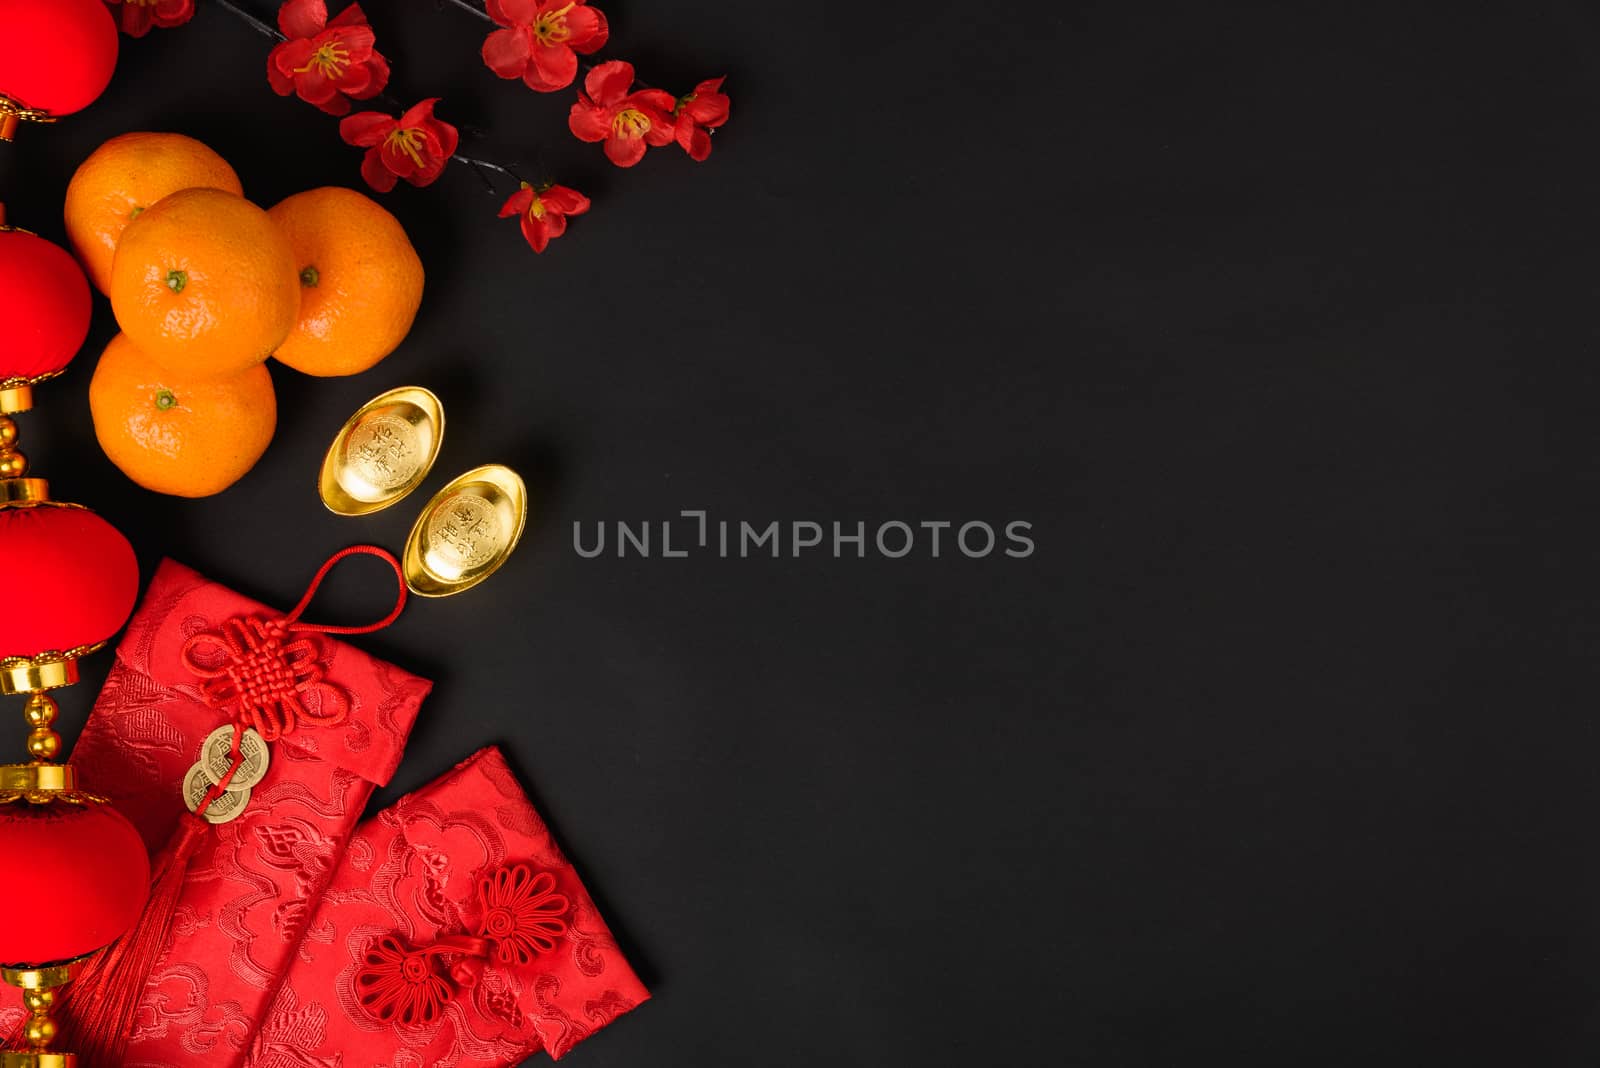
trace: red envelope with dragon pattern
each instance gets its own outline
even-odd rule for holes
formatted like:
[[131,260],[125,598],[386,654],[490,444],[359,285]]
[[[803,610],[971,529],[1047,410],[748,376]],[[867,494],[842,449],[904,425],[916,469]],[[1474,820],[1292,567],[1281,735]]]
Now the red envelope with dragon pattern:
[[[301,696],[308,706],[340,707],[340,715],[292,730],[271,743],[269,767],[239,817],[213,827],[190,862],[174,916],[172,938],[152,974],[136,1015],[124,1064],[154,1068],[242,1065],[251,1039],[272,1001],[313,910],[375,786],[390,780],[430,683],[321,632],[296,642],[312,683]],[[169,560],[162,563],[116,654],[114,665],[71,757],[88,789],[107,795],[138,828],[152,852],[165,846],[185,809],[179,786],[210,732],[229,721],[206,696],[191,653],[197,635],[221,635],[231,619],[281,620],[279,613]]]
[[358,828],[307,925],[298,954],[249,1053],[249,1068],[337,1068],[341,1065],[383,1065],[395,1068],[486,1068],[515,1065],[542,1049],[555,1058],[650,997],[615,942],[598,910],[498,751],[492,747],[480,751],[429,786],[409,795]]

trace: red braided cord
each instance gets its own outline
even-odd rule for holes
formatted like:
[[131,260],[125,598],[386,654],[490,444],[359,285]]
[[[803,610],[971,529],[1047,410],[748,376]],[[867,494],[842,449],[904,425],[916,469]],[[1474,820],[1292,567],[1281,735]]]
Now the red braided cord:
[[[399,617],[405,605],[408,591],[400,563],[392,554],[378,546],[368,545],[354,545],[341,550],[328,559],[316,573],[301,600],[282,621],[289,630],[333,634],[360,634],[373,632],[391,624]],[[323,579],[338,562],[354,554],[365,554],[374,556],[386,562],[394,572],[398,586],[397,600],[392,610],[382,619],[372,624],[359,626],[340,626],[298,623],[298,619],[310,603]]]
[[209,810],[210,806],[226,792],[229,785],[244,762],[241,750],[241,744],[244,728],[244,724],[235,721],[231,747],[231,763],[228,770],[203,798],[196,811],[202,815]]
[[[184,663],[204,682],[201,693],[209,705],[225,710],[232,706],[231,719],[257,730],[267,742],[294,733],[302,717],[314,726],[332,726],[344,721],[350,701],[340,688],[324,680],[313,636],[318,633],[343,635],[367,633],[386,627],[397,618],[405,606],[407,591],[399,562],[385,550],[371,545],[354,545],[333,555],[319,568],[296,607],[284,617],[269,620],[249,615],[225,620],[217,633],[204,632],[193,636],[183,646]],[[342,560],[354,554],[372,555],[387,562],[396,575],[398,591],[395,605],[385,617],[371,624],[352,626],[321,625],[298,621],[332,568]],[[216,669],[200,662],[195,651],[204,645],[221,649],[226,661]],[[317,715],[309,711],[300,696],[314,689],[324,698]],[[287,641],[292,632],[302,636]]]

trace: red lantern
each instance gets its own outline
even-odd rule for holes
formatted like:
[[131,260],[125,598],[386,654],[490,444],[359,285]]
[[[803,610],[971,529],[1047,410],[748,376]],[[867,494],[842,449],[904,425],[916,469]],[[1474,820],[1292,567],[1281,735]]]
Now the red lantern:
[[116,64],[119,43],[116,22],[102,0],[0,0],[0,96],[0,140],[12,140],[18,120],[53,121],[56,117],[79,111],[97,99],[108,85]]
[[[0,392],[26,387],[62,372],[82,345],[89,330],[92,308],[89,287],[80,265],[63,248],[24,230],[0,229],[0,330],[5,340],[0,346]],[[26,408],[0,402],[0,411],[17,411]],[[0,226],[4,225],[4,209],[0,204]]]
[[[0,554],[19,565],[8,569],[4,581],[5,601],[19,610],[0,613],[0,658],[40,659],[46,654],[78,655],[110,638],[120,629],[133,608],[138,592],[138,564],[128,540],[108,522],[87,508],[40,500],[24,506],[0,508]],[[0,660],[0,686],[4,686],[4,660]]]
[[0,880],[0,930],[0,964],[15,967],[69,961],[94,951],[118,938],[137,919],[148,895],[150,876],[146,847],[134,826],[110,805],[62,803],[34,804],[22,802],[0,805],[0,841],[4,842],[6,854],[27,877]]

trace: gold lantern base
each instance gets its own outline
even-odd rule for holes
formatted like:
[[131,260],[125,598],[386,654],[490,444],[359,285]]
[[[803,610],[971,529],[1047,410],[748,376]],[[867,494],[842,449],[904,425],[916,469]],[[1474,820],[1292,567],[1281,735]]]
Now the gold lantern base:
[[77,1055],[70,1053],[39,1051],[0,1051],[0,1068],[75,1068],[78,1062]]
[[56,701],[45,691],[74,683],[78,680],[77,657],[100,648],[103,642],[62,653],[48,653],[29,658],[12,657],[0,661],[0,694],[28,694],[23,710],[25,722],[30,729],[26,742],[28,753],[33,759],[31,763],[0,765],[0,804],[23,802],[31,804],[103,804],[108,799],[78,789],[75,768],[53,762],[61,750],[61,738],[52,726],[59,712]]
[[0,980],[23,991],[24,1006],[30,1014],[23,1027],[23,1037],[28,1049],[0,1051],[0,1068],[74,1068],[78,1061],[75,1054],[47,1050],[57,1033],[57,1025],[49,1015],[55,1000],[55,991],[75,977],[82,963],[82,959],[62,964],[33,967],[0,967]]
[[0,141],[10,142],[14,140],[20,122],[27,121],[42,123],[54,123],[57,119],[46,110],[29,108],[17,101],[0,94]]

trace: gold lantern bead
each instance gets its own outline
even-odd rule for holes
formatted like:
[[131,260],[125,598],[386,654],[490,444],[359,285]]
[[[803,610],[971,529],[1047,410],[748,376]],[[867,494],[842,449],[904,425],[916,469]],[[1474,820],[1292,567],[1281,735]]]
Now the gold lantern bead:
[[57,733],[47,727],[39,727],[30,732],[26,740],[27,752],[36,760],[51,761],[60,753],[61,739]]
[[24,1039],[30,1045],[41,1049],[49,1046],[56,1036],[58,1031],[56,1023],[48,1016],[40,1015],[30,1016],[26,1023],[24,1034]]
[[17,442],[18,430],[16,422],[7,415],[0,414],[0,449],[8,449]]
[[24,1006],[30,1014],[47,1015],[54,1006],[55,998],[55,990],[47,988],[27,989],[23,991],[23,1002]]
[[21,451],[11,450],[0,451],[0,479],[19,478],[26,474],[28,463],[26,456]]
[[49,727],[57,717],[58,706],[55,700],[43,692],[31,694],[24,706],[24,718],[30,728]]

